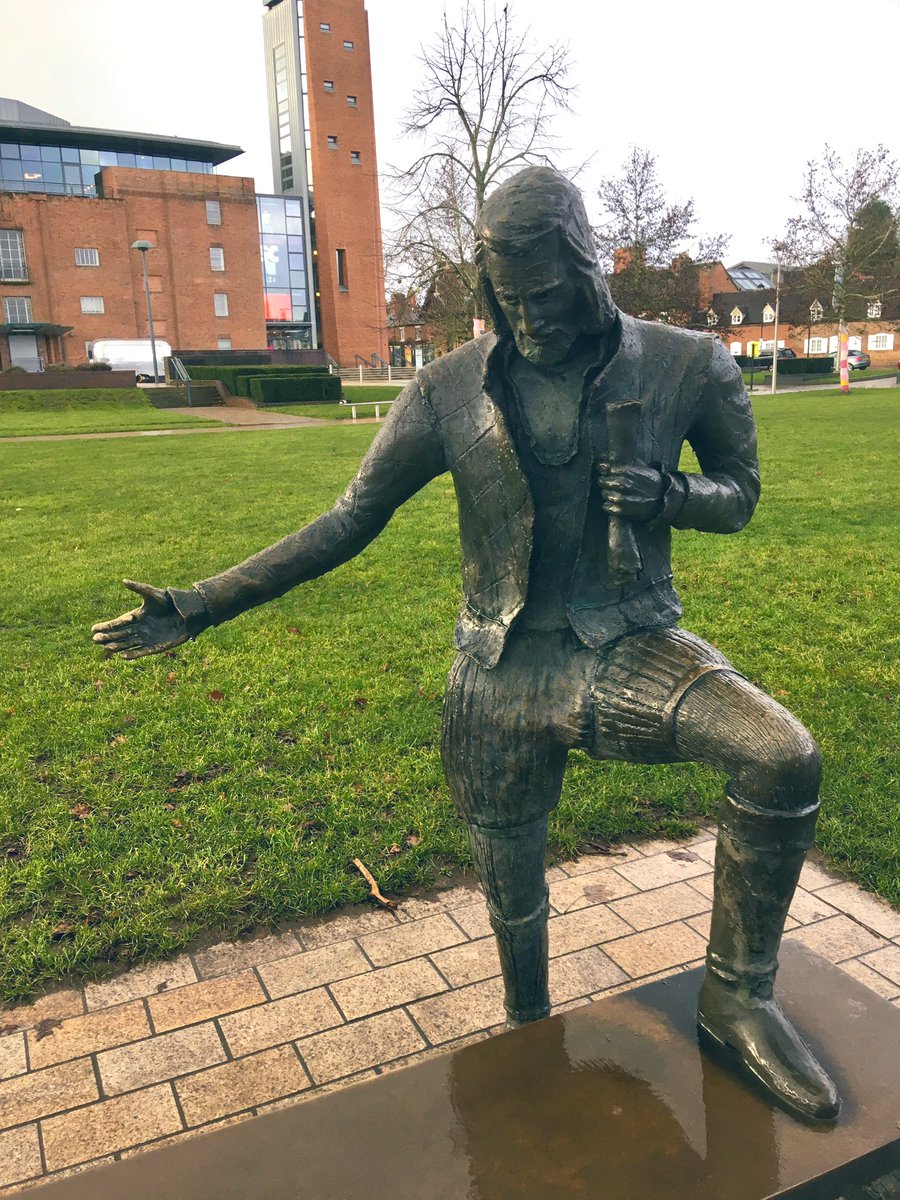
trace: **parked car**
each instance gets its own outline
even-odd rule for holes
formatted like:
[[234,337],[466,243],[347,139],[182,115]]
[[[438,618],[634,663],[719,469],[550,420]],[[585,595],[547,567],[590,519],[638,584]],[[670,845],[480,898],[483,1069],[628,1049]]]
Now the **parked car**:
[[[757,356],[755,366],[759,370],[771,370],[773,363],[773,353],[769,351]],[[779,361],[796,359],[798,356],[791,348],[779,347],[777,352]]]
[[871,363],[870,355],[862,351],[850,351],[848,354],[848,366],[850,370],[858,370],[867,369]]

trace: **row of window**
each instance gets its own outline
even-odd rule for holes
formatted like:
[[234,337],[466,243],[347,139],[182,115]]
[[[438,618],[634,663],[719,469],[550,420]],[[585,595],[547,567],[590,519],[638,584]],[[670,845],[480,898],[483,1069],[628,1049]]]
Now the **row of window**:
[[210,174],[213,170],[213,163],[162,156],[138,154],[119,151],[101,151],[54,145],[22,145],[15,143],[0,143],[0,191],[65,194],[94,197],[97,193],[95,177],[98,171],[110,166]]
[[[324,33],[331,33],[332,27],[330,22],[320,22],[319,27],[320,31]],[[343,42],[343,49],[350,51],[354,50],[355,46],[352,40],[345,39]]]
[[[346,96],[346,102],[349,107],[358,107],[358,98],[356,95],[348,94]],[[335,89],[335,85],[333,80],[323,80],[323,87],[325,92],[333,93]]]
[[[32,298],[23,296],[3,297],[2,303],[4,323],[31,323],[33,319]],[[105,315],[105,304],[103,296],[81,296],[80,301],[81,313],[87,315]],[[217,317],[227,317],[229,313],[228,297],[226,293],[216,292],[214,296],[214,312]]]
[[[822,321],[824,314],[824,309],[820,302],[816,301],[809,307],[810,321],[815,322]],[[876,319],[882,316],[882,301],[872,301],[867,306],[867,318]],[[742,325],[746,314],[736,306],[729,315],[731,325]],[[762,323],[773,323],[775,319],[775,312],[771,305],[766,304],[762,314]],[[717,324],[719,319],[718,315],[714,309],[709,309],[707,313],[707,320],[709,327]]]
[[[21,230],[0,230],[0,281],[27,281],[28,277],[24,249],[24,240]],[[75,264],[79,267],[100,268],[100,253],[98,248],[90,247],[74,247]],[[225,271],[224,247],[212,245],[209,249],[210,269],[214,271]]]
[[[339,140],[337,135],[327,135],[327,147],[331,150],[337,150],[339,147]],[[355,165],[361,165],[361,152],[357,150],[350,150],[350,157],[351,163]]]
[[[839,350],[839,341],[836,335],[828,337],[803,338],[803,353],[808,355],[835,353]],[[867,349],[871,351],[893,350],[895,334],[891,333],[868,334]],[[747,349],[749,354],[751,346],[758,346],[758,352],[763,354],[774,352],[774,339],[747,344]],[[859,335],[851,335],[848,339],[848,349],[852,351],[863,351],[863,337]],[[743,353],[743,344],[737,340],[728,344],[731,355],[739,355]],[[779,348],[784,348],[785,342],[780,339],[778,343]]]

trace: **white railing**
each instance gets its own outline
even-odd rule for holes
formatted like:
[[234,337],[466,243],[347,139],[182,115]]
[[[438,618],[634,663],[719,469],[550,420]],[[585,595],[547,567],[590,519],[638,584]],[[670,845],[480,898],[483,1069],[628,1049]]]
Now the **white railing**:
[[338,403],[351,408],[351,416],[353,420],[357,420],[357,409],[364,407],[374,407],[375,411],[374,415],[376,419],[381,419],[381,408],[389,406],[394,401],[369,401],[367,402],[342,400]]
[[411,367],[394,367],[390,366],[377,368],[359,366],[340,368],[335,372],[344,381],[364,384],[369,383],[402,382],[414,379],[417,368]]

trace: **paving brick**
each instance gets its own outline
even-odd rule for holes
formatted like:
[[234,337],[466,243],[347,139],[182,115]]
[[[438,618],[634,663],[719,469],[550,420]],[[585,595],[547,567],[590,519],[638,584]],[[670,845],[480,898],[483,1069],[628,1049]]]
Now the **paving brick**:
[[293,933],[261,935],[257,937],[219,943],[195,952],[193,958],[201,978],[207,979],[233,973],[299,952],[302,947]]
[[550,903],[557,912],[562,914],[584,908],[596,904],[611,901],[635,892],[636,888],[615,870],[609,868],[568,878],[550,884]]
[[793,897],[789,912],[801,925],[809,924],[830,917],[837,915],[837,910],[828,903],[801,887],[798,887]]
[[492,935],[435,953],[429,956],[439,970],[447,979],[452,987],[456,988],[500,974],[500,963],[495,939]]
[[486,906],[483,902],[480,904],[475,904],[453,911],[453,920],[462,928],[469,938],[478,939],[493,934]]
[[863,960],[865,964],[873,968],[892,982],[900,985],[900,946],[893,945],[865,955]]
[[606,954],[633,978],[639,978],[705,956],[706,943],[702,936],[682,922],[672,924],[635,934],[603,945]]
[[825,920],[793,930],[788,936],[791,940],[800,942],[830,961],[838,962],[881,948],[883,941],[846,916],[837,916]]
[[823,864],[808,857],[802,869],[799,882],[802,887],[809,891],[816,891],[822,888],[844,881],[840,876],[830,871]]
[[261,1106],[257,1110],[260,1115],[265,1111],[273,1111],[314,1100],[321,1096],[370,1079],[377,1078],[379,1074],[392,1068],[393,1064],[382,1067],[361,1071],[324,1085],[319,1085],[292,1097]]
[[476,882],[472,882],[434,892],[423,896],[406,898],[400,902],[396,915],[401,922],[420,919],[475,904],[484,904],[484,897],[480,887]]
[[265,1001],[266,996],[258,980],[252,971],[243,971],[237,975],[201,982],[153,997],[148,1001],[152,1018],[157,1032],[162,1032],[249,1007]]
[[167,962],[154,963],[134,968],[103,982],[85,984],[85,999],[88,1010],[92,1011],[109,1007],[195,982],[197,976],[190,959],[186,954]]
[[342,1023],[342,1017],[323,987],[222,1017],[219,1023],[233,1054],[238,1057],[297,1039]]
[[900,936],[900,913],[883,900],[849,882],[832,885],[817,892],[817,899],[826,903],[851,916],[877,934],[886,938],[895,938]]
[[703,838],[701,839],[692,841],[686,844],[685,848],[696,854],[710,865],[714,865],[715,861],[716,838]]
[[551,1001],[555,1007],[578,997],[586,997],[595,992],[625,981],[627,977],[623,971],[617,966],[598,948],[592,947],[551,960],[549,975]]
[[551,958],[632,933],[631,927],[605,905],[598,905],[593,907],[550,919],[549,924],[549,945]]
[[212,1021],[201,1025],[192,1026],[100,1054],[97,1059],[104,1091],[110,1096],[134,1090],[225,1061],[226,1055],[217,1031]]
[[884,998],[890,1000],[900,996],[900,982],[893,982],[860,959],[850,959],[841,963],[839,968]]
[[0,1084],[0,1129],[4,1129],[98,1100],[99,1093],[91,1062],[86,1058],[12,1078]]
[[685,923],[702,937],[705,943],[709,941],[711,930],[711,911],[706,912],[686,919]]
[[696,915],[709,908],[709,901],[688,884],[684,882],[677,882],[644,893],[640,893],[610,902],[610,909],[625,920],[638,932],[672,921]]
[[439,1046],[427,1047],[414,1054],[400,1058],[378,1067],[373,1074],[378,1075],[390,1074],[405,1067],[437,1057],[442,1057],[457,1050],[484,1040],[491,1036],[491,1032],[487,1030],[481,1030],[475,1033],[465,1036]]
[[136,1157],[151,1151],[176,1144],[197,1136],[198,1132],[206,1133],[240,1123],[253,1114],[243,1113],[208,1123],[199,1130],[194,1128],[167,1136],[145,1145],[139,1145],[121,1152],[117,1156],[121,1161]]
[[359,939],[361,946],[375,966],[384,966],[442,949],[465,941],[465,937],[449,916],[444,914],[398,926],[392,929],[366,935]]
[[366,974],[334,983],[331,988],[331,992],[347,1019],[352,1020],[412,1002],[447,990],[447,985],[428,960],[418,958],[373,971]]
[[14,1190],[6,1188],[0,1188],[0,1197],[21,1197],[24,1193],[43,1186],[47,1183],[59,1181],[116,1161],[116,1155],[107,1155],[78,1165],[62,1171],[54,1172],[34,1178],[21,1184]]
[[647,890],[712,872],[712,866],[692,850],[674,848],[634,862],[615,867],[627,880],[640,890]]
[[44,995],[27,1004],[9,1007],[0,1007],[0,1029],[9,1032],[29,1028],[47,1020],[60,1020],[82,1014],[84,1010],[84,1000],[81,992],[74,989],[63,989]]
[[142,1001],[134,1001],[125,1005],[66,1020],[56,1027],[45,1029],[41,1027],[28,1033],[30,1063],[33,1070],[147,1037],[151,1032]]
[[292,1046],[282,1046],[211,1068],[178,1081],[176,1088],[188,1126],[200,1125],[309,1088],[310,1081]]
[[405,1012],[398,1010],[369,1017],[349,1025],[303,1039],[297,1045],[315,1083],[326,1083],[346,1075],[350,1075],[378,1064],[411,1053],[425,1045],[424,1041]]
[[37,1126],[32,1124],[0,1134],[0,1186],[9,1186],[41,1174],[42,1168]]
[[298,953],[260,966],[259,973],[272,999],[279,998],[369,971],[371,966],[354,941],[344,941],[316,950]]
[[710,901],[712,901],[714,894],[714,876],[711,874],[692,878],[687,884]]
[[431,1043],[438,1044],[501,1024],[505,1019],[502,981],[498,978],[492,978],[409,1006],[409,1010]]
[[141,1091],[130,1093],[98,1104],[46,1120],[41,1124],[48,1172],[58,1170],[143,1143],[149,1142],[180,1130],[182,1125],[170,1084],[161,1084]]
[[613,986],[590,997],[594,1001],[633,990],[637,987],[671,978],[680,975],[686,969],[682,964],[661,971],[655,972],[642,978],[638,981],[631,980]]
[[311,950],[337,942],[359,937],[366,934],[395,928],[399,923],[398,919],[389,911],[382,909],[373,909],[368,906],[357,906],[336,916],[332,916],[316,922],[298,925],[293,929],[306,949]]
[[25,1033],[19,1032],[0,1037],[0,1081],[7,1079],[25,1072],[27,1065],[25,1049]]
[[598,870],[617,867],[623,864],[639,860],[643,856],[639,847],[626,843],[617,843],[608,854],[586,854],[573,861],[560,864],[563,871],[571,877],[592,873]]

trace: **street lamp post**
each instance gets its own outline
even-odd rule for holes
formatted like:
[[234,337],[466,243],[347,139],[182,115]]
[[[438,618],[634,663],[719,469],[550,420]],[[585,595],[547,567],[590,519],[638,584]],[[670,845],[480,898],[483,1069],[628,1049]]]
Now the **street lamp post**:
[[151,242],[144,240],[136,240],[131,245],[131,249],[140,251],[141,257],[146,299],[149,331],[153,364],[154,383],[158,383],[159,375],[155,335],[153,322],[152,307],[146,258],[147,251],[156,248]]

